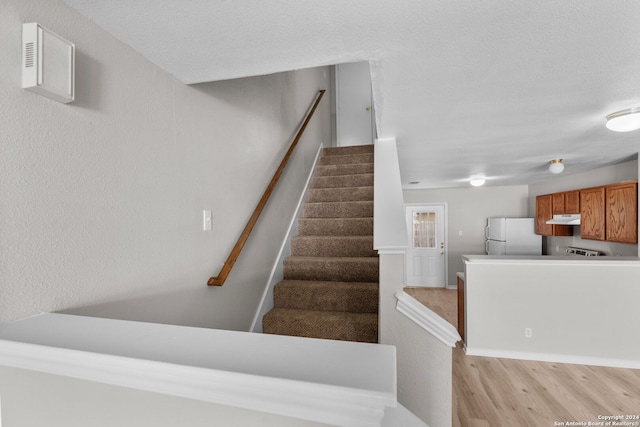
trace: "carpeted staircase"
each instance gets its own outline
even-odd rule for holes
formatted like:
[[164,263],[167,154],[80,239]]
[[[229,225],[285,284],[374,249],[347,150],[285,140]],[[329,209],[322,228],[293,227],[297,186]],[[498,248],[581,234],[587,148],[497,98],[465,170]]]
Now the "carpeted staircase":
[[298,236],[292,240],[292,255],[284,261],[284,279],[274,287],[274,308],[263,317],[263,331],[267,333],[339,340],[370,342],[378,342],[378,282],[379,266],[377,253],[373,248],[373,145],[362,146],[325,148],[315,170],[303,209],[303,216],[298,223]]

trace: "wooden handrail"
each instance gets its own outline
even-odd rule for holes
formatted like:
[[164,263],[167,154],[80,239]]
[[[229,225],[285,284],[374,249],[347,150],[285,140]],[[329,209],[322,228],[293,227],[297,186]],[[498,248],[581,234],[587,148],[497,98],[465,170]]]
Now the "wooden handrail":
[[297,133],[288,150],[261,198],[248,222],[224,264],[217,277],[211,277],[208,281],[208,286],[222,286],[225,281],[248,239],[250,234],[275,187],[288,161],[313,115],[326,90],[320,90]]

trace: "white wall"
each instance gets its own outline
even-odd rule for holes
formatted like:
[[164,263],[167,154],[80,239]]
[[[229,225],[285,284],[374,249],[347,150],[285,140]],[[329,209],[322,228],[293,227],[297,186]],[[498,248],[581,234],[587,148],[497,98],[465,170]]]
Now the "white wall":
[[388,253],[392,252],[404,254],[408,245],[407,228],[405,221],[405,216],[400,172],[395,139],[376,139],[375,144],[375,152],[374,157],[375,165],[374,188],[374,248],[381,253]]
[[[74,313],[174,324],[248,330],[319,143],[330,140],[330,100],[326,96],[281,181],[274,196],[224,287],[208,288],[205,281],[219,270],[285,152],[300,121],[318,90],[330,86],[328,67],[232,81],[185,86],[60,1],[5,0],[0,15],[0,117],[0,323],[42,312],[70,309]],[[21,23],[37,22],[77,44],[76,102],[64,105],[20,89]],[[213,232],[202,232],[202,209],[213,209]]]
[[404,255],[380,254],[380,328],[379,337],[380,343],[397,346],[398,401],[431,427],[451,426],[452,418],[452,348],[444,344],[404,315],[397,311],[395,294],[403,291]]
[[[535,216],[535,199],[537,195],[578,189],[638,179],[638,159],[597,169],[592,171],[570,175],[563,174],[541,183],[529,185],[529,211],[531,216]],[[592,240],[583,240],[580,236],[580,227],[576,226],[573,231],[574,235],[570,237],[543,237],[543,243],[546,254],[564,253],[567,246],[573,246],[598,250],[607,255],[626,256],[638,256],[638,250],[637,245],[603,242]]]
[[[488,259],[479,257],[466,263],[465,299],[467,353],[498,357],[510,357],[571,363],[591,364],[640,368],[640,341],[636,339],[640,322],[637,312],[637,302],[640,298],[640,263],[635,257],[625,261],[614,258],[580,260],[563,257],[545,257],[538,259]],[[525,328],[532,328],[531,338],[525,337]]]
[[155,427],[172,427],[177,425],[202,426],[222,425],[231,427],[256,426],[288,426],[292,427],[305,426],[327,426],[328,424],[314,422],[205,402],[71,378],[1,366],[0,371],[0,392],[2,396],[2,422],[8,426],[35,427],[41,426],[60,427],[89,426],[98,427],[124,426]]
[[488,187],[470,188],[430,189],[404,190],[404,203],[446,203],[448,215],[448,286],[456,286],[456,272],[462,272],[464,267],[461,255],[466,254],[484,254],[485,230],[487,217],[525,217],[529,214],[527,202],[528,194],[527,186],[486,186]]

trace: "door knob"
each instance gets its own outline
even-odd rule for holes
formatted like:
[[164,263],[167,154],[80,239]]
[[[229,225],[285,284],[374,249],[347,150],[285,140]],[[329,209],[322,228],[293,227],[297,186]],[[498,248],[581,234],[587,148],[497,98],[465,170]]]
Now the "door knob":
[[366,111],[371,111],[371,106],[366,106]]
[[444,255],[444,251],[442,251],[441,250],[440,255]]

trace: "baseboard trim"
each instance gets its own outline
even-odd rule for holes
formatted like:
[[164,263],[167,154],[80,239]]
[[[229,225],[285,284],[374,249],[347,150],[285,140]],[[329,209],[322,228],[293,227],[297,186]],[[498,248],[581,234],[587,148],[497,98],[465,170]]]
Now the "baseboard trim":
[[381,248],[373,248],[376,249],[379,255],[394,255],[398,254],[401,255],[405,255],[406,253],[407,248],[405,247],[385,247]]
[[586,356],[574,355],[568,355],[548,353],[522,352],[475,348],[466,346],[464,348],[466,354],[472,356],[480,356],[487,357],[537,361],[559,363],[587,365],[621,368],[640,369],[640,361],[617,359]]
[[273,308],[273,287],[284,277],[283,272],[283,266],[284,260],[290,253],[290,243],[292,238],[295,237],[297,230],[297,224],[300,213],[301,206],[303,205],[307,190],[313,177],[313,173],[323,150],[325,144],[321,143],[318,148],[317,152],[295,210],[289,225],[288,231],[283,240],[276,261],[273,266],[259,305],[249,330],[251,332],[262,333],[262,326],[260,320],[263,316]]

